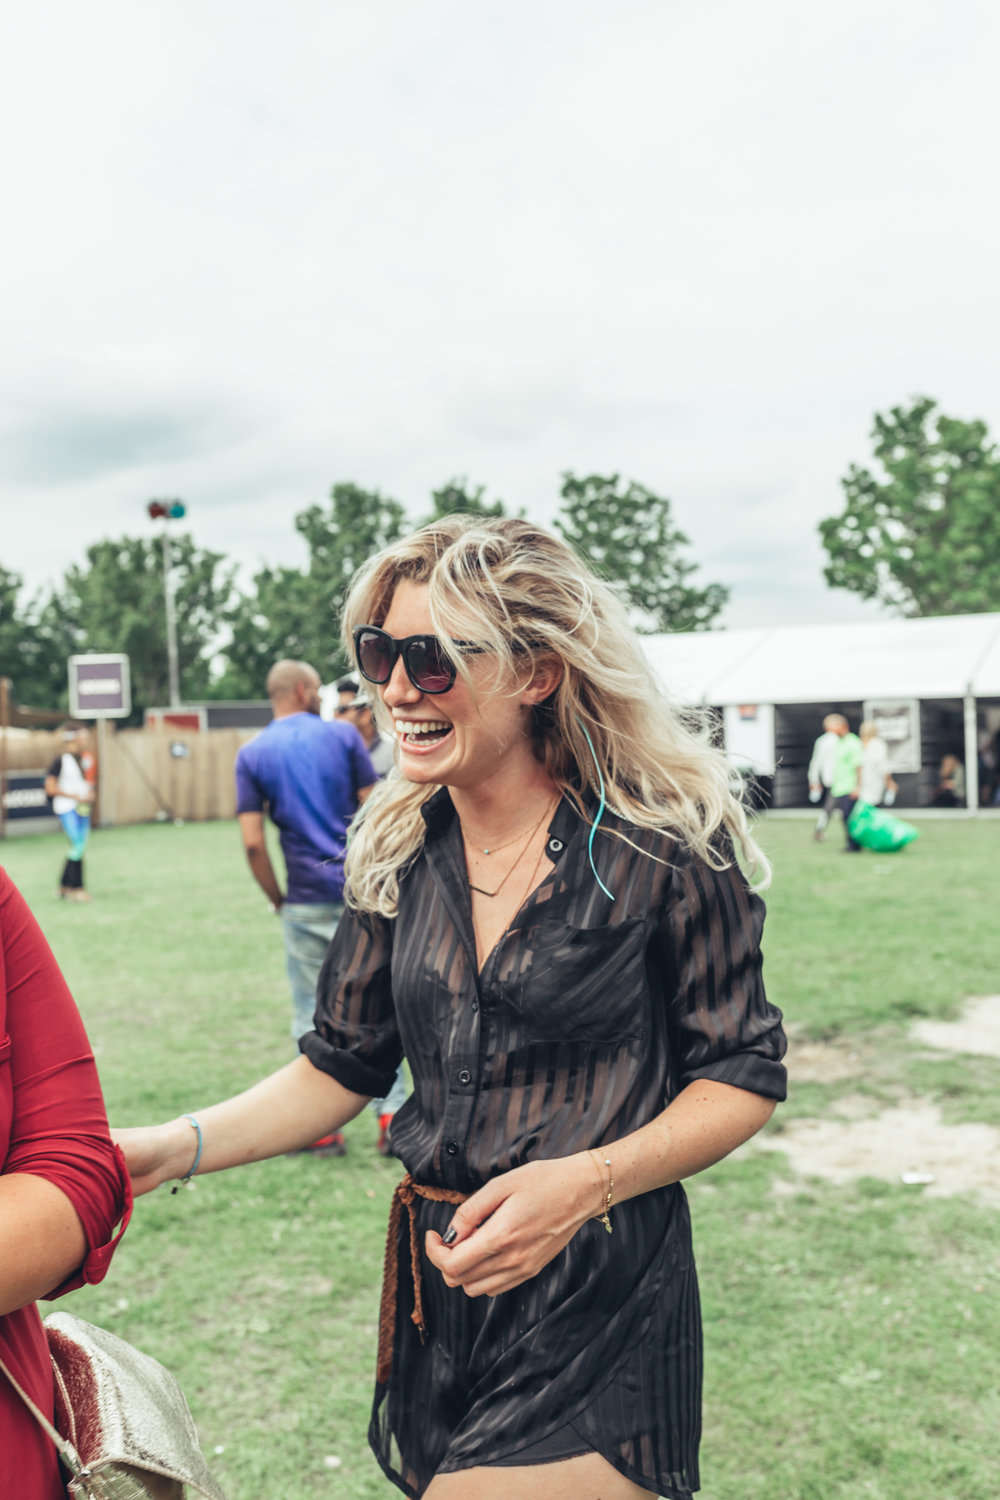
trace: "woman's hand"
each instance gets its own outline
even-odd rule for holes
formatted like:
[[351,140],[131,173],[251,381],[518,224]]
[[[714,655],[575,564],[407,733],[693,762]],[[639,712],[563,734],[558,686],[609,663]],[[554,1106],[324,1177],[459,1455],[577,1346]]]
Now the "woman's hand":
[[[492,1180],[457,1208],[451,1224],[457,1234],[449,1247],[436,1232],[426,1234],[426,1253],[449,1287],[461,1286],[469,1296],[495,1295],[513,1288],[537,1274],[568,1242],[587,1219],[601,1217],[607,1181],[593,1154],[582,1152],[567,1158],[529,1163]],[[728,1155],[767,1123],[776,1101],[716,1080],[697,1079],[686,1086],[660,1115],[634,1132],[605,1146],[613,1166],[615,1204],[692,1176]]]
[[183,1118],[158,1126],[111,1130],[112,1139],[122,1148],[132,1181],[134,1196],[140,1196],[152,1191],[163,1182],[184,1176],[194,1161],[197,1145],[196,1135],[188,1120]]
[[585,1221],[600,1214],[603,1196],[597,1167],[587,1152],[565,1158],[529,1163],[491,1180],[456,1209],[451,1226],[457,1234],[450,1246],[433,1230],[425,1236],[426,1253],[449,1287],[462,1287],[468,1296],[496,1296],[532,1278],[563,1249]]

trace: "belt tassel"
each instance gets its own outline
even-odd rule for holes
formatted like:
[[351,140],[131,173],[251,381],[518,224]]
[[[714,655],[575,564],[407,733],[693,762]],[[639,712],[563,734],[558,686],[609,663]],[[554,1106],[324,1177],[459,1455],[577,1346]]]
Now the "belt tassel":
[[398,1242],[402,1214],[405,1208],[409,1219],[409,1240],[414,1296],[414,1307],[410,1315],[424,1343],[427,1334],[422,1306],[422,1280],[415,1200],[418,1196],[431,1201],[461,1204],[468,1195],[452,1190],[420,1185],[407,1173],[396,1187],[390,1211],[383,1275],[376,1379],[381,1384],[386,1383],[391,1373],[397,1303],[399,1259]]

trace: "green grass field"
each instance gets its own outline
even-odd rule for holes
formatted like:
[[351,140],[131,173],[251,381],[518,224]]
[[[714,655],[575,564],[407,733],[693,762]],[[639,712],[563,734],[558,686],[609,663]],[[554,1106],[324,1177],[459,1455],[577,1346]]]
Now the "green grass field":
[[[706,1394],[702,1495],[709,1500],[992,1500],[1000,1491],[1000,1215],[971,1198],[931,1199],[915,1188],[865,1178],[843,1187],[793,1179],[783,1155],[750,1150],[690,1183],[706,1332]],[[366,1447],[384,1224],[399,1165],[375,1154],[375,1119],[367,1112],[349,1128],[346,1160],[279,1159],[142,1199],[105,1284],[73,1295],[72,1309],[119,1332],[162,1360],[178,1375],[197,1419],[205,1450],[230,1500],[370,1499],[391,1494]],[[133,827],[95,834],[87,859],[93,906],[76,908],[53,900],[63,843],[57,835],[6,842],[0,857],[36,911],[76,995],[97,1053],[110,1116],[121,1125],[168,1118],[242,1088],[293,1056],[280,931],[245,869],[235,824]],[[994,913],[1000,822],[924,821],[919,842],[899,856],[842,857],[837,836],[816,846],[807,822],[772,820],[761,833],[775,867],[766,938],[767,987],[797,1036],[864,1040],[859,1077],[796,1086],[769,1129],[798,1114],[823,1118],[844,1092],[868,1092],[877,1107],[908,1094],[933,1098],[948,1118],[1000,1124],[1000,1061],[955,1057],[931,1064],[906,1038],[914,1016],[953,1017],[966,996],[1000,991],[1000,926]]]

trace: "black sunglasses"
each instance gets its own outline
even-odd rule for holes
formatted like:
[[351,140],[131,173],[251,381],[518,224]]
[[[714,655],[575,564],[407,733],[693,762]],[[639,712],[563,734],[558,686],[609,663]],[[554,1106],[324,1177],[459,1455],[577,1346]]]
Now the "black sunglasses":
[[[432,634],[422,634],[396,639],[380,628],[366,625],[354,628],[353,638],[358,669],[367,680],[377,685],[384,685],[389,681],[397,659],[401,656],[409,682],[420,691],[427,694],[442,694],[454,687],[457,674],[456,666],[446,653],[440,639]],[[450,641],[449,645],[467,653],[476,653],[485,649],[463,641]]]

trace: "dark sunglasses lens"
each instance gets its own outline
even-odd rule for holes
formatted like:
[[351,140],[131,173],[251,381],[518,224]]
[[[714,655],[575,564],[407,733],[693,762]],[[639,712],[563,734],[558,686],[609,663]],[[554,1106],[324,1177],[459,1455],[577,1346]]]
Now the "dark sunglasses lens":
[[359,634],[357,641],[357,656],[359,669],[367,679],[377,684],[384,684],[391,674],[393,662],[393,648],[388,639],[372,631]]
[[408,647],[406,663],[411,680],[420,690],[431,693],[445,692],[453,686],[455,679],[455,668],[444,652],[439,641],[433,635],[415,638]]

